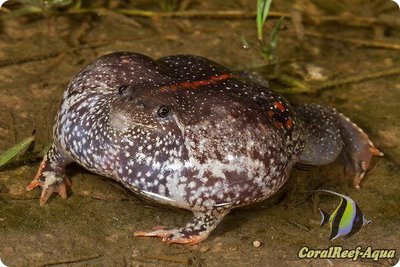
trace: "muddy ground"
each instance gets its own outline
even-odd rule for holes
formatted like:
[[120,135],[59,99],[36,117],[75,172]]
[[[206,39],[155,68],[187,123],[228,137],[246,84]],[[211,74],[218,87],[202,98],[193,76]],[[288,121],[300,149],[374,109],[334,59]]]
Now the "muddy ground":
[[[398,74],[333,87],[309,94],[284,94],[293,103],[313,102],[334,107],[348,116],[367,132],[377,147],[385,153],[385,157],[373,159],[373,167],[362,184],[362,189],[358,191],[353,188],[349,179],[344,178],[340,163],[314,168],[308,171],[293,170],[289,184],[276,196],[260,204],[231,212],[205,242],[192,246],[162,244],[159,239],[133,237],[133,231],[161,224],[173,226],[183,225],[190,217],[191,213],[142,201],[117,184],[105,178],[90,173],[76,165],[69,166],[68,173],[74,184],[67,200],[55,196],[43,207],[38,206],[39,190],[26,193],[25,188],[35,174],[41,160],[30,153],[24,155],[27,161],[18,161],[0,170],[0,259],[8,266],[283,266],[391,266],[398,260],[400,251],[400,158],[400,79]],[[4,151],[30,135],[36,129],[37,139],[34,150],[39,152],[52,142],[51,130],[55,114],[63,91],[70,79],[83,67],[99,56],[114,51],[137,51],[156,58],[177,53],[188,53],[204,56],[237,70],[252,69],[265,64],[257,45],[254,19],[192,19],[128,18],[106,14],[100,16],[88,14],[61,14],[56,16],[34,16],[0,20],[0,151]],[[288,20],[280,33],[278,46],[279,70],[315,85],[400,67],[400,49],[384,49],[306,36],[303,41],[299,41],[292,23]],[[319,227],[319,216],[307,191],[317,188],[329,189],[350,195],[373,222],[351,238],[328,241],[329,227]],[[297,252],[303,246],[314,248],[326,248],[330,246],[397,249],[396,260],[316,260],[298,259]],[[400,12],[392,1],[372,1],[367,5],[359,5],[359,1],[340,1],[349,5],[328,5],[331,1],[314,1],[302,6],[320,14],[339,16],[347,13],[347,23],[354,16],[378,17],[385,14],[398,20]],[[391,27],[354,27],[337,23],[324,24],[306,23],[304,29],[343,37],[399,44],[400,36],[398,29]],[[188,10],[218,10],[231,9],[251,12],[255,10],[255,1],[189,1]],[[331,211],[338,205],[338,198],[323,195],[318,204]],[[158,11],[161,7],[154,1],[132,1],[136,7]],[[288,12],[294,9],[287,1],[274,1],[273,10]],[[250,48],[244,50],[241,35],[250,43]],[[268,33],[276,20],[272,19],[266,24]],[[264,67],[255,69],[264,75],[269,72]],[[255,240],[262,242],[260,247],[252,246]]]

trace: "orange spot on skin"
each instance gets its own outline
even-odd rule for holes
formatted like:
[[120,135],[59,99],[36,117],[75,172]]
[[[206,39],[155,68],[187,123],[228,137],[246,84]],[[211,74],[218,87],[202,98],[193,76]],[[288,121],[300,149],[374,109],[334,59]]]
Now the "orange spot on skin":
[[274,122],[275,127],[279,129],[283,128],[283,124],[279,122],[275,121]]
[[231,74],[223,74],[221,75],[216,76],[212,76],[207,80],[201,80],[189,82],[182,82],[182,83],[165,86],[163,86],[159,89],[161,93],[162,92],[169,92],[178,90],[179,88],[188,89],[196,89],[201,86],[213,84],[217,83],[219,81],[235,77]]
[[286,110],[285,106],[281,103],[277,101],[273,103],[275,108],[279,109],[282,113],[283,112]]
[[286,122],[286,127],[289,129],[291,129],[293,125],[293,120],[289,118]]
[[[287,110],[283,104],[277,101],[275,102],[273,102],[273,103],[275,110],[268,110],[267,113],[268,117],[273,120],[273,122],[276,128],[281,129],[284,127],[287,129],[291,129],[293,127],[294,123],[294,121],[290,118],[284,118],[286,117],[278,118],[282,115],[279,113],[283,113],[287,111]],[[279,117],[277,118],[275,117],[276,114]]]

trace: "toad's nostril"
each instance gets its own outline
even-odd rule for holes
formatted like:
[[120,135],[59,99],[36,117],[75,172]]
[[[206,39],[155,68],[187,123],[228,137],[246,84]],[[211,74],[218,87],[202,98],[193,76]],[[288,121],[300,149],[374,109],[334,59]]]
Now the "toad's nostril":
[[122,95],[129,86],[127,85],[121,85],[118,89],[118,94],[121,95]]
[[147,106],[143,100],[139,98],[134,98],[133,100],[132,98],[133,105],[134,103],[135,108],[142,110],[144,110]]
[[146,107],[144,103],[140,102],[136,103],[136,106],[137,108],[142,110]]

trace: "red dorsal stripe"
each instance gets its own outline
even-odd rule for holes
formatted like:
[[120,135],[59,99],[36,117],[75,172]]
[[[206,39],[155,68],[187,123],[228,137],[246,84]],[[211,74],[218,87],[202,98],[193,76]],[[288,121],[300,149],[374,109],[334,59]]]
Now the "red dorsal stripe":
[[228,79],[235,77],[231,74],[221,74],[223,75],[219,75],[211,76],[209,79],[205,80],[200,80],[189,82],[184,82],[176,84],[171,85],[163,86],[160,88],[160,92],[168,92],[175,91],[179,89],[196,89],[202,86],[218,83],[216,82]]

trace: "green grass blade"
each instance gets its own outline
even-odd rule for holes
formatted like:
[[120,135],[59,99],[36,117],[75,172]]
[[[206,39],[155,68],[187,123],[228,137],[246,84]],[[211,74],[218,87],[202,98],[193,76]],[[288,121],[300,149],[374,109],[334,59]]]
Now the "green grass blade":
[[285,18],[283,15],[275,25],[272,32],[271,31],[270,38],[270,45],[275,48],[276,48],[277,40],[278,35],[281,28],[281,26]]
[[258,37],[259,41],[262,41],[263,39],[263,28],[266,20],[268,16],[272,0],[258,0],[257,3],[257,14],[256,18],[257,28]]
[[275,25],[270,35],[269,40],[269,53],[268,57],[269,61],[274,61],[275,59],[275,53],[277,45],[279,32],[280,32],[281,26],[285,18],[283,15]]
[[9,149],[2,154],[0,156],[0,168],[13,158],[19,153],[26,148],[35,140],[35,136],[32,136],[25,139],[24,140],[13,147]]

